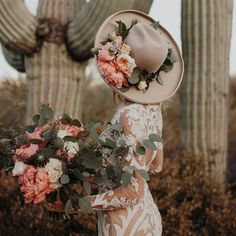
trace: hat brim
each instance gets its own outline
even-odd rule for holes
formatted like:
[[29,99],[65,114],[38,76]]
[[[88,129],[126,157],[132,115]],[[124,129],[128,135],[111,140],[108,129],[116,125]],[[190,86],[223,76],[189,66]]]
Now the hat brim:
[[[182,56],[176,42],[169,33],[164,27],[160,26],[157,31],[166,39],[168,45],[174,52],[176,56],[177,61],[171,71],[167,72],[161,72],[160,75],[163,81],[163,85],[160,85],[157,81],[152,81],[146,93],[138,89],[134,86],[131,86],[128,91],[122,92],[118,89],[110,85],[106,79],[102,76],[104,80],[108,85],[110,87],[125,98],[131,101],[142,104],[156,104],[162,101],[166,100],[175,94],[181,83],[183,77],[184,69],[184,64]],[[100,27],[96,35],[95,42],[95,47],[97,48],[101,47],[100,41],[101,42],[107,39],[109,33],[114,32],[114,25],[116,25],[116,21],[122,20],[127,26],[131,26],[132,20],[136,19],[140,22],[148,24],[152,24],[155,20],[150,17],[144,13],[138,11],[132,10],[125,10],[116,13],[107,18]]]

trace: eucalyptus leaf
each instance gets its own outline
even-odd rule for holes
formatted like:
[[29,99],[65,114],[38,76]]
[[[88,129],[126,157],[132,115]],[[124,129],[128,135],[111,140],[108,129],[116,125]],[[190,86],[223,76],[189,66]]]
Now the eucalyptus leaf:
[[145,147],[155,151],[156,149],[157,151],[157,148],[154,142],[148,139],[147,139],[143,141],[143,144]]
[[19,135],[21,136],[16,137],[16,140],[18,144],[22,145],[27,144],[27,138],[23,135]]
[[160,26],[160,22],[159,21],[157,22],[153,22],[151,26],[155,29],[157,30]]
[[121,177],[122,185],[124,186],[128,186],[130,183],[131,178],[131,174],[129,172],[125,171],[122,175]]
[[149,175],[147,171],[143,169],[137,169],[138,173],[142,176],[142,178],[148,181],[150,179]]
[[74,208],[73,207],[72,202],[69,198],[69,201],[68,199],[65,205],[65,214],[68,215],[73,212]]
[[120,132],[121,130],[122,132],[122,128],[120,124],[116,122],[116,123],[110,126],[110,129],[116,131]]
[[163,141],[161,137],[159,135],[155,134],[150,134],[149,137],[149,139],[153,141],[154,142],[162,142]]
[[86,197],[80,197],[78,200],[78,204],[80,208],[83,212],[87,213],[91,212],[91,201]]
[[144,146],[141,145],[136,148],[136,152],[140,155],[145,155],[146,150]]
[[86,180],[87,181],[83,181],[83,185],[84,191],[87,193],[85,194],[89,194],[90,196],[91,192],[91,186],[90,182]]
[[120,156],[124,156],[126,154],[127,150],[127,148],[125,147],[119,147],[115,150],[117,151],[115,152],[117,157]]
[[123,93],[127,92],[129,89],[129,87],[121,86],[123,87],[119,88],[119,91]]
[[178,61],[177,58],[177,57],[174,51],[172,49],[171,52],[169,56],[169,58],[172,63],[176,63]]
[[42,144],[42,140],[38,139],[32,139],[31,138],[30,143],[35,144]]
[[40,115],[38,114],[37,114],[33,116],[32,119],[36,126],[37,125],[38,127],[39,123]]
[[112,165],[108,165],[106,168],[106,172],[108,177],[114,177],[115,175],[115,171]]
[[106,138],[105,141],[104,146],[109,147],[107,148],[112,148],[112,149],[116,147],[116,142],[113,140],[109,138]]
[[163,85],[163,81],[161,76],[159,76],[161,75],[157,76],[156,81],[161,85]]
[[120,139],[118,142],[119,145],[125,147],[123,146],[127,146],[125,139]]
[[60,183],[64,185],[69,183],[70,181],[70,180],[69,176],[64,174],[65,175],[62,175],[60,179]]
[[42,137],[46,139],[50,139],[52,135],[52,131],[50,130],[48,130],[42,133]]
[[53,110],[48,106],[50,105],[43,105],[41,106],[40,115],[40,120],[42,116],[43,117],[47,119],[48,120],[52,120],[54,118],[54,114]]
[[31,133],[35,130],[35,126],[29,125],[30,126],[26,126],[25,130],[30,133]]
[[63,148],[64,147],[64,143],[63,139],[59,138],[58,136],[54,142],[54,146],[55,144],[56,148]]
[[128,80],[130,84],[134,85],[138,83],[139,83],[140,79],[139,76],[141,72],[141,71],[137,66],[136,69],[135,67],[131,76]]

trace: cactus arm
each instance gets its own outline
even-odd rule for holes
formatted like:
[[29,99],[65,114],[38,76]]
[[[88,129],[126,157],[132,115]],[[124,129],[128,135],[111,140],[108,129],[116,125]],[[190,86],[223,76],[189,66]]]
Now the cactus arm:
[[37,43],[35,34],[37,26],[37,21],[35,17],[29,13],[25,5],[23,0],[0,0],[0,42],[5,46],[18,53],[24,53],[29,54],[33,52],[37,47]]
[[99,27],[106,18],[110,15],[120,10],[129,9],[133,9],[143,11],[147,13],[149,12],[152,2],[152,0],[129,0],[131,1],[123,0],[115,0],[111,1],[103,0],[89,0],[91,1],[83,5],[84,6],[74,19],[68,26],[67,35],[67,47],[71,55],[72,56],[79,61],[85,60],[91,57],[92,55],[90,51],[93,45],[95,35]]
[[20,72],[25,72],[24,56],[23,54],[19,54],[14,52],[13,51],[8,49],[3,46],[2,47],[2,51],[5,58],[8,63],[15,69]]

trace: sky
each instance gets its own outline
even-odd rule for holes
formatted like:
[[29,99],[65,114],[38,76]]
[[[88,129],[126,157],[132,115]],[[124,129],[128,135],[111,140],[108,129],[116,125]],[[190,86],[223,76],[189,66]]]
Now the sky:
[[[160,22],[172,35],[175,39],[178,45],[181,47],[181,38],[180,34],[181,24],[180,14],[181,8],[181,0],[154,0],[150,11],[150,15],[156,20]],[[234,8],[233,25],[233,29],[231,42],[230,59],[230,75],[236,75],[236,0],[234,0]],[[0,80],[6,78],[14,78],[12,79],[18,78],[18,73],[8,65],[4,58],[0,48]],[[25,0],[27,6],[31,13],[35,14],[37,8],[37,4],[38,0]]]

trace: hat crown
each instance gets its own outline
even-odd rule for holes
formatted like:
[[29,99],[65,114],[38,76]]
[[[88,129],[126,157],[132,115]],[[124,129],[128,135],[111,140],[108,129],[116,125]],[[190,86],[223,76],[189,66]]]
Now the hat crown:
[[159,32],[151,26],[147,24],[142,23],[138,23],[132,27],[125,41],[131,48],[131,55],[135,60],[136,63],[139,68],[144,69],[150,73],[156,72],[161,66],[165,60],[168,53],[168,46],[165,40]]

